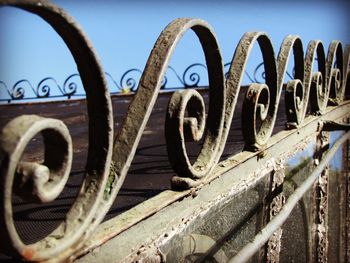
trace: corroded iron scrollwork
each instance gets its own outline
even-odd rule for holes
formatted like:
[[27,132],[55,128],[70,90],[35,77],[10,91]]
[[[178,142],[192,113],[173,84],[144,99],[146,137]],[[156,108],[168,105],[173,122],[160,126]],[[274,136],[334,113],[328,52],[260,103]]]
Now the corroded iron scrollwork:
[[[72,142],[67,128],[61,121],[39,117],[34,115],[17,117],[6,125],[1,132],[0,149],[1,174],[0,185],[0,218],[1,250],[6,253],[30,261],[43,261],[53,259],[63,259],[71,254],[74,249],[80,245],[93,229],[98,207],[103,196],[110,170],[113,136],[112,113],[110,98],[103,72],[91,44],[76,23],[61,9],[46,1],[40,1],[24,0],[20,1],[10,0],[1,0],[0,6],[8,5],[20,8],[38,15],[51,25],[66,43],[76,62],[86,92],[89,117],[89,145],[85,178],[78,195],[67,214],[65,219],[54,231],[38,242],[31,244],[25,244],[17,233],[13,218],[12,201],[12,192],[17,191],[24,198],[29,198],[38,202],[48,202],[56,198],[61,192],[70,173],[72,158]],[[45,150],[43,163],[32,163],[22,161],[22,154],[30,140],[39,133],[43,135]],[[36,92],[42,96],[46,96],[49,92],[43,81]],[[21,91],[19,87],[16,94],[21,95]],[[75,88],[70,86],[70,91]]]
[[[231,124],[246,64],[253,45],[258,42],[263,57],[265,73],[265,83],[253,83],[249,86],[243,103],[242,118],[242,126],[245,143],[245,149],[253,151],[263,150],[271,136],[275,123],[289,60],[293,51],[294,61],[294,78],[287,82],[285,95],[286,103],[287,128],[297,128],[303,123],[309,104],[311,114],[323,114],[327,106],[341,103],[345,98],[345,90],[349,89],[349,75],[350,46],[347,46],[344,53],[340,42],[334,41],[330,44],[328,53],[326,58],[322,42],[318,41],[310,41],[304,59],[304,53],[301,40],[298,36],[287,36],[282,44],[276,60],[273,47],[269,38],[265,33],[257,32],[247,32],[241,39],[235,51],[225,83],[225,94],[226,98],[223,129],[218,131],[217,136],[221,138],[219,149],[212,151],[211,160],[218,160],[225,145]],[[184,145],[184,136],[169,136],[167,133],[184,133],[187,129],[183,126],[189,124],[195,127],[196,120],[191,116],[191,121],[184,113],[173,115],[174,102],[179,95],[175,93],[169,107],[167,122],[176,122],[178,129],[174,132],[176,124],[166,125],[172,129],[166,128],[167,141],[170,161],[177,174],[173,179],[174,186],[193,187],[201,183],[208,173],[203,172],[200,177],[192,170],[188,161],[178,152],[184,147],[178,147],[173,151],[174,145],[179,144],[178,139]],[[209,171],[212,163],[205,161],[207,165],[205,171]],[[316,59],[318,67],[317,72],[312,68]],[[210,123],[205,130],[211,130]],[[185,173],[184,166],[189,167]],[[188,94],[183,92],[183,97]],[[212,157],[215,153],[218,157]],[[215,99],[210,96],[210,100]],[[194,112],[193,108],[189,112]],[[199,159],[203,158],[200,154]]]
[[[179,92],[175,93],[178,98],[173,98],[169,105],[165,130],[168,143],[169,158],[176,168],[178,173],[191,178],[201,178],[211,171],[218,161],[220,154],[218,154],[223,125],[225,100],[224,79],[224,73],[222,59],[216,38],[210,26],[202,20],[194,19],[177,19],[168,25],[163,31],[159,37],[151,53],[140,81],[139,86],[119,134],[115,141],[113,159],[115,172],[118,178],[113,184],[112,198],[113,200],[125,177],[150,114],[161,86],[171,56],[182,36],[187,30],[192,29],[197,35],[203,47],[208,68],[209,80],[209,90],[210,98],[208,115],[205,119],[204,103],[197,91]],[[184,132],[191,131],[193,139],[199,139],[204,129],[204,120],[207,123],[202,150],[195,164],[192,166],[189,161],[183,144]],[[188,118],[184,121],[184,112],[187,108]],[[186,125],[186,129],[179,128],[179,125]]]
[[[173,187],[181,189],[196,186],[204,182],[219,160],[224,149],[230,128],[246,64],[253,46],[258,43],[262,53],[265,72],[265,83],[252,83],[247,90],[243,106],[243,134],[246,150],[256,151],[264,149],[272,133],[283,88],[287,65],[292,52],[294,56],[294,79],[288,81],[286,88],[286,113],[290,129],[302,125],[309,103],[312,113],[323,114],[328,104],[342,103],[349,76],[349,46],[344,55],[340,42],[332,42],[326,58],[321,41],[310,41],[305,58],[300,37],[289,36],[283,41],[277,60],[271,42],[267,34],[259,32],[247,32],[241,39],[234,54],[228,73],[224,75],[224,67],[220,50],[213,29],[203,20],[186,18],[176,19],[165,28],[155,43],[120,131],[113,141],[113,128],[111,104],[104,73],[86,36],[65,12],[47,1],[21,0],[0,0],[0,5],[11,5],[39,15],[50,24],[65,41],[75,60],[86,92],[89,117],[89,145],[85,178],[78,195],[60,226],[46,237],[34,244],[24,244],[19,237],[14,226],[11,202],[12,191],[19,187],[13,187],[15,180],[21,182],[20,189],[27,189],[22,196],[41,202],[51,201],[60,193],[69,174],[72,159],[71,142],[68,130],[60,121],[33,116],[17,117],[3,129],[1,136],[0,227],[3,250],[25,259],[34,261],[49,260],[54,257],[63,260],[77,250],[106,215],[124,181],[160,89],[164,86],[165,73],[174,50],[184,34],[191,29],[197,36],[204,51],[209,82],[209,109],[205,109],[204,99],[195,89],[188,89],[175,92],[170,100],[166,114],[165,133],[170,163],[177,175],[172,178]],[[45,145],[45,161],[40,164],[21,162],[21,156],[28,142],[36,133],[42,133]],[[201,141],[201,149],[195,161],[191,162],[187,154],[186,141]],[[68,80],[64,92],[68,94],[77,90]],[[56,148],[60,150],[54,153],[61,158],[52,159],[52,150]],[[313,65],[317,56],[318,71],[314,72]],[[42,83],[43,97],[47,92],[47,87]],[[10,134],[15,131],[16,137]]]

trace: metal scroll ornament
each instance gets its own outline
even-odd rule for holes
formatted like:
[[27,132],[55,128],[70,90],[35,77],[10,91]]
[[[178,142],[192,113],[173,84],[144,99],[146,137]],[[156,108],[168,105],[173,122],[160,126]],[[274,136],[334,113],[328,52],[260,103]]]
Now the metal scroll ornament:
[[[264,32],[249,32],[244,34],[236,49],[228,72],[225,77],[221,53],[214,30],[203,20],[184,18],[174,20],[162,32],[155,43],[120,131],[113,141],[113,124],[111,104],[104,73],[86,36],[73,20],[61,9],[46,1],[22,0],[0,0],[0,5],[11,5],[38,15],[51,25],[66,43],[76,62],[87,97],[89,120],[89,145],[85,178],[78,195],[60,226],[45,238],[33,244],[24,244],[15,229],[11,201],[12,191],[23,192],[22,197],[41,202],[51,201],[60,193],[69,175],[72,159],[71,139],[68,130],[61,121],[31,115],[17,117],[5,126],[0,137],[1,160],[0,201],[0,215],[1,247],[5,252],[29,261],[63,260],[76,251],[99,224],[107,213],[123,183],[160,90],[164,84],[165,73],[174,50],[184,34],[189,30],[193,30],[200,42],[204,52],[209,80],[209,101],[207,111],[202,96],[194,88],[175,92],[170,100],[166,114],[165,133],[169,160],[176,174],[172,180],[173,186],[181,189],[195,186],[205,181],[219,160],[227,140],[246,64],[253,46],[258,42],[263,57],[265,72],[265,83],[252,83],[247,90],[243,106],[243,134],[246,150],[260,150],[265,147],[274,127],[289,58],[293,51],[295,72],[293,80],[288,81],[286,88],[286,111],[289,127],[297,127],[302,125],[309,104],[313,113],[322,114],[329,103],[336,104],[343,101],[349,73],[349,46],[345,51],[345,57],[340,42],[332,42],[326,58],[321,41],[310,41],[305,58],[300,37],[288,36],[283,43],[276,59],[270,39]],[[45,147],[44,163],[27,163],[20,160],[27,143],[38,133],[43,135]],[[192,163],[189,159],[185,141],[202,141],[198,156]],[[69,86],[64,92],[74,92],[75,86]],[[317,56],[318,71],[312,68]],[[43,96],[47,95],[47,88],[43,87]],[[14,181],[23,182],[14,187]]]
[[[184,92],[176,93],[179,98],[175,102],[173,98],[169,105],[170,110],[167,114],[167,120],[165,129],[169,154],[170,160],[182,175],[192,178],[201,178],[211,170],[218,161],[218,154],[223,124],[225,99],[224,80],[224,75],[222,59],[216,38],[210,26],[204,20],[183,18],[175,20],[166,27],[160,35],[155,44],[149,57],[137,90],[123,125],[115,141],[113,158],[114,170],[118,179],[113,182],[109,199],[114,199],[124,180],[153,107],[160,89],[171,57],[177,45],[185,32],[191,29],[196,33],[202,45],[207,63],[209,78],[209,92],[211,99],[209,105],[210,109],[206,118],[203,100],[197,91],[191,90]],[[181,125],[192,126],[194,136],[197,140],[203,134],[204,138],[204,144],[197,161],[193,166],[189,163],[185,148],[182,143],[184,136]],[[194,110],[186,121],[183,120],[183,110],[193,107]],[[205,121],[208,126],[204,134]],[[169,132],[175,128],[175,133]],[[181,166],[182,162],[186,164]]]
[[[225,82],[225,96],[224,115],[215,117],[218,123],[224,118],[223,129],[217,129],[216,138],[220,140],[215,142],[211,147],[205,144],[202,149],[211,149],[210,160],[201,153],[193,166],[189,163],[184,150],[185,132],[190,131],[196,133],[198,124],[203,122],[200,114],[196,113],[201,111],[202,107],[199,102],[197,111],[189,104],[191,100],[187,98],[190,91],[180,93],[176,92],[170,102],[167,115],[166,134],[169,159],[177,175],[172,178],[174,187],[187,188],[196,186],[204,181],[213,167],[219,159],[226,143],[238,97],[246,64],[254,44],[258,43],[262,54],[265,72],[265,83],[252,83],[247,90],[243,103],[242,118],[242,131],[245,144],[245,150],[258,151],[265,148],[274,128],[288,64],[292,55],[294,59],[294,79],[288,81],[285,92],[287,124],[287,128],[296,128],[302,125],[309,105],[311,114],[323,114],[327,106],[341,103],[345,98],[345,91],[349,89],[349,75],[350,46],[346,47],[344,53],[340,42],[336,41],[331,42],[326,58],[322,42],[318,41],[311,41],[308,46],[305,57],[301,40],[298,36],[287,36],[282,44],[276,60],[272,44],[268,36],[262,32],[247,32],[242,37],[235,51]],[[216,128],[208,121],[203,133],[206,135]],[[188,118],[185,114],[183,109],[188,102]],[[313,66],[316,60],[318,68],[314,70]],[[211,95],[209,101],[217,100]],[[196,172],[202,168],[203,173]],[[180,105],[184,105],[177,108],[173,105]],[[199,101],[196,94],[196,99],[191,101]],[[220,148],[215,148],[218,142]],[[211,72],[208,66],[209,76]],[[209,108],[209,115],[211,108],[210,103]]]
[[[70,99],[75,97],[77,98],[81,98],[85,97],[85,93],[81,90],[80,75],[76,73],[70,75],[64,80],[61,86],[56,79],[52,77],[43,78],[36,86],[27,79],[18,80],[10,89],[5,82],[0,80],[0,88],[4,93],[4,97],[0,97],[0,103],[3,102],[12,103],[17,101],[36,100],[50,100],[55,98]],[[199,63],[194,63],[187,66],[181,74],[176,71],[172,66],[168,66],[167,74],[165,76],[162,83],[161,89],[166,90],[186,89],[187,88],[206,87],[207,84],[202,74],[207,74],[207,68],[205,64]],[[114,95],[115,94],[135,92],[143,72],[140,69],[132,68],[124,71],[118,83],[110,73],[106,72],[105,73],[107,79],[110,84],[110,93]],[[261,83],[265,78],[265,73],[263,70],[264,62],[258,64],[252,75],[245,71],[246,76],[250,82]],[[177,84],[171,84],[170,86],[168,79],[171,74],[177,80]],[[224,66],[226,77],[230,63],[225,63]],[[291,75],[287,72],[288,77],[292,79]]]
[[[69,256],[89,236],[96,224],[96,217],[98,207],[103,196],[110,170],[112,152],[113,132],[111,103],[104,75],[91,44],[77,24],[61,9],[46,1],[20,0],[0,0],[0,6],[8,5],[28,11],[39,16],[52,26],[65,42],[76,62],[86,93],[89,118],[89,145],[86,166],[86,174],[79,193],[63,221],[54,231],[38,242],[31,244],[25,244],[19,236],[16,230],[13,218],[12,201],[12,192],[21,193],[22,198],[33,200],[39,202],[49,202],[56,198],[61,192],[70,173],[72,158],[72,144],[68,129],[61,121],[41,117],[34,115],[26,115],[18,117],[9,122],[3,129],[0,136],[0,157],[1,167],[0,190],[0,220],[1,248],[4,253],[30,261],[62,260]],[[43,137],[45,147],[43,163],[22,162],[21,158],[26,146],[35,135],[41,133]],[[44,82],[36,92],[42,96],[48,96],[49,90]],[[18,87],[18,97],[22,90]]]

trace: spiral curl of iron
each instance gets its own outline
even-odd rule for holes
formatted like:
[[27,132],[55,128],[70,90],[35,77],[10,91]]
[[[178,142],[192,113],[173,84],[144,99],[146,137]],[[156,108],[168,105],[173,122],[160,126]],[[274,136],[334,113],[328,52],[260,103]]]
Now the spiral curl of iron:
[[62,95],[64,94],[59,85],[55,79],[51,77],[47,77],[40,81],[37,87],[36,92],[36,96],[39,98],[46,98],[50,96],[51,88],[50,82],[55,86],[57,90],[59,90]]
[[133,74],[138,73],[136,74],[142,75],[142,71],[138,69],[134,68],[126,71],[121,77],[119,86],[122,88],[127,88],[131,90],[129,91],[135,91],[136,88],[138,83],[137,78],[133,77]]
[[34,93],[36,96],[36,92],[32,85],[28,80],[24,79],[17,81],[14,85],[12,89],[11,94],[12,99],[20,99],[24,98],[26,89],[23,85],[25,85],[29,87]]
[[[110,172],[113,137],[113,124],[111,103],[109,93],[103,72],[91,44],[83,32],[73,19],[57,6],[45,0],[38,1],[32,0],[0,0],[0,6],[13,6],[38,15],[52,26],[65,42],[76,62],[86,93],[89,118],[89,143],[86,170],[86,174],[80,190],[66,217],[55,230],[41,240],[31,244],[25,244],[17,232],[13,218],[12,199],[13,191],[18,192],[24,200],[30,199],[36,202],[49,202],[55,199],[61,192],[71,171],[72,153],[72,144],[68,129],[61,121],[49,118],[45,118],[35,115],[22,115],[11,120],[0,132],[0,169],[1,173],[0,188],[0,222],[1,244],[0,249],[5,253],[27,261],[47,261],[53,259],[60,261],[64,260],[83,244],[82,240],[86,239],[100,222],[96,220]],[[13,98],[24,98],[24,85],[28,85],[37,97],[48,97],[51,89],[49,83],[59,86],[53,78],[45,78],[35,90],[28,80],[21,80],[15,84],[11,94]],[[22,155],[30,140],[40,132],[43,136],[45,148],[43,163],[22,161]],[[67,94],[71,92],[61,91]]]
[[[245,150],[258,151],[265,148],[274,128],[283,87],[285,76],[292,77],[286,71],[290,57],[293,53],[294,63],[294,77],[286,83],[286,105],[287,127],[292,128],[299,127],[303,123],[309,103],[312,114],[323,114],[329,104],[340,104],[344,99],[345,90],[349,88],[349,59],[350,47],[347,46],[344,53],[341,44],[337,41],[331,42],[326,58],[322,41],[311,41],[308,46],[305,58],[301,39],[297,36],[287,36],[282,43],[277,60],[271,41],[266,33],[260,32],[247,32],[242,37],[235,51],[225,82],[225,108],[223,129],[217,136],[221,138],[219,150],[214,153],[220,157],[226,143],[234,112],[246,65],[251,51],[255,43],[258,43],[263,56],[264,78],[265,83],[253,83],[249,86],[243,103],[242,118],[242,126],[245,145]],[[183,156],[171,157],[171,149],[177,140],[185,141],[183,136],[175,139],[167,139],[167,144],[170,163],[177,174],[173,179],[174,187],[187,188],[196,186],[205,180],[209,173],[199,176],[193,171],[184,171],[180,167],[191,167]],[[177,122],[178,130],[184,130],[181,126],[186,123],[183,119]],[[314,71],[313,66],[315,60],[318,65],[318,70]],[[175,102],[171,100],[169,108]],[[175,131],[176,126],[169,126]],[[177,153],[182,152],[177,148]],[[166,122],[170,122],[171,117]],[[206,172],[211,170],[206,168]],[[183,114],[181,118],[185,119]],[[183,161],[179,161],[182,157]]]
[[69,97],[77,93],[78,86],[77,82],[72,80],[74,78],[78,78],[81,76],[78,74],[72,74],[66,78],[63,84],[63,87],[61,91],[64,96],[68,96]]

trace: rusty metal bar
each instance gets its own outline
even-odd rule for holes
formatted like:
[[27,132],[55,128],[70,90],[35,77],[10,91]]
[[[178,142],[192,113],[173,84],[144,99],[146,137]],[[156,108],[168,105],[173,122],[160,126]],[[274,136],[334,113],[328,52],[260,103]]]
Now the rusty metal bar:
[[337,151],[340,146],[347,141],[350,137],[350,132],[348,132],[344,135],[329,149],[315,169],[310,175],[294,192],[288,199],[281,210],[255,237],[253,241],[249,243],[242,249],[232,258],[228,262],[233,263],[245,262],[249,260],[269,239],[277,229],[281,227],[282,225],[287,219],[293,209],[306,192],[310,189],[325,167],[330,161]]

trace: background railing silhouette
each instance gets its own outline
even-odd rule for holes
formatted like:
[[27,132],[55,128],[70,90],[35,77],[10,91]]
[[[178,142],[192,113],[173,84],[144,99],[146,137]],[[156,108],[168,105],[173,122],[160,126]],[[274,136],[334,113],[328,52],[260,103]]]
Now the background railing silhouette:
[[[16,82],[12,87],[0,79],[0,85],[4,95],[0,99],[0,103],[9,103],[33,101],[39,101],[57,99],[83,98],[85,95],[81,82],[79,74],[75,73],[70,75],[62,82],[53,77],[45,77],[36,85],[26,79],[22,79]],[[207,70],[206,65],[201,63],[194,63],[186,67],[182,73],[177,72],[172,66],[168,66],[168,70],[161,87],[162,90],[171,90],[201,87],[205,87],[209,84],[201,80],[205,78],[198,69],[202,69]],[[127,94],[131,92],[135,92],[138,86],[139,81],[142,74],[142,70],[135,68],[131,68],[124,72],[118,82],[110,73],[105,72],[106,78],[111,84],[109,87],[111,95],[118,94]],[[265,80],[265,73],[263,70],[263,61],[256,66],[252,73],[245,71],[245,75],[251,83],[263,83]],[[174,75],[178,85],[172,83],[171,86],[168,82],[168,75]],[[224,67],[227,76],[230,63],[225,63]],[[287,72],[289,79],[293,79],[292,74]]]
[[[174,92],[168,106],[165,125],[165,132],[169,161],[176,174],[172,179],[172,187],[181,191],[211,182],[210,174],[218,163],[225,147],[234,112],[238,102],[238,97],[250,52],[257,41],[262,52],[264,71],[264,83],[256,82],[255,75],[243,101],[242,126],[245,145],[244,151],[263,153],[274,129],[282,92],[285,86],[287,127],[293,129],[302,127],[308,108],[313,115],[323,115],[329,105],[340,105],[344,103],[346,90],[349,86],[349,69],[350,47],[346,46],[344,51],[341,43],[333,40],[326,55],[321,41],[310,41],[304,54],[302,40],[297,36],[287,36],[283,42],[277,57],[268,34],[261,32],[246,32],[236,48],[233,58],[226,73],[214,31],[208,23],[200,19],[180,18],[170,23],[159,36],[149,57],[123,124],[118,134],[114,136],[111,102],[105,74],[95,55],[92,45],[78,25],[61,9],[47,1],[21,0],[1,0],[0,5],[11,5],[38,15],[50,24],[63,39],[74,57],[85,90],[89,119],[89,145],[85,176],[78,196],[61,224],[45,238],[33,244],[25,244],[18,235],[13,220],[11,199],[13,191],[20,193],[22,198],[40,202],[53,201],[62,191],[70,173],[72,161],[72,144],[68,129],[62,121],[32,115],[22,115],[12,120],[3,128],[0,139],[1,157],[1,181],[0,228],[2,239],[2,249],[14,256],[33,261],[63,260],[82,247],[102,220],[113,203],[123,183],[159,92],[166,84],[166,72],[172,55],[183,35],[190,29],[196,33],[204,51],[209,82],[209,110],[205,111],[205,104],[202,95],[193,88]],[[54,78],[45,78],[35,87],[26,80],[18,81],[8,93],[11,98],[25,98],[24,84],[28,85],[38,98],[49,97],[51,89],[46,82],[52,82],[65,97],[75,96],[76,86],[70,79],[79,75],[73,74],[67,78],[61,87]],[[21,160],[22,154],[30,141],[38,132],[44,136],[45,151],[43,163],[28,163]],[[196,160],[192,163],[187,155],[186,141],[201,141],[201,148]],[[191,84],[185,81],[185,76],[192,65],[204,67],[200,64],[192,64],[178,79],[186,88],[198,85],[196,75],[190,74]],[[125,75],[134,70],[129,70],[123,76],[118,85],[121,89],[123,80],[133,91],[137,83]],[[291,55],[294,61],[294,72],[292,80],[286,81],[288,64]],[[318,70],[313,68],[317,62]]]

